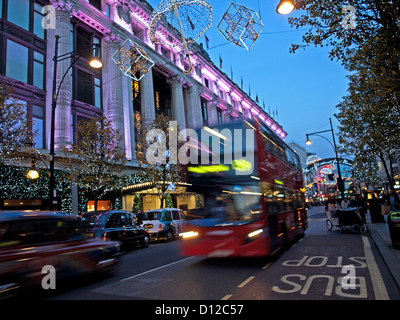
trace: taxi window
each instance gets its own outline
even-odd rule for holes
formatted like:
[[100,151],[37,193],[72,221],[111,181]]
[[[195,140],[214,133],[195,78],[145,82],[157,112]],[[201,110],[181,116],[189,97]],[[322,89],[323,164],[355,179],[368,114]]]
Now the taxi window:
[[132,224],[130,218],[127,213],[121,213],[121,222],[123,226],[128,226]]
[[174,221],[175,220],[180,220],[181,218],[178,211],[172,211]]
[[75,232],[77,225],[77,221],[70,221],[62,219],[34,219],[28,220],[4,222],[0,223],[0,247],[2,247],[19,244],[27,244],[44,243],[56,241],[63,241],[68,240],[77,235]]
[[145,212],[144,215],[143,220],[159,220],[161,217],[161,212],[159,211],[153,211],[149,212]]
[[114,213],[110,218],[106,226],[106,227],[110,228],[111,227],[120,227],[122,224],[121,217],[120,213]]
[[168,221],[172,220],[171,213],[170,211],[166,211],[164,214],[166,220]]

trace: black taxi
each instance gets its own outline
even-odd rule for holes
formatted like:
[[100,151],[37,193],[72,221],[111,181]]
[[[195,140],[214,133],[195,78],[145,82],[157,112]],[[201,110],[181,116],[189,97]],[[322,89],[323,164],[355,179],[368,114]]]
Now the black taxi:
[[84,213],[82,214],[79,228],[82,233],[88,238],[99,238],[105,240],[109,240],[118,241],[126,245],[133,245],[137,244],[144,248],[148,247],[150,240],[149,232],[144,228],[138,225],[137,224],[137,219],[134,213],[123,210],[109,210],[107,211],[96,211]]

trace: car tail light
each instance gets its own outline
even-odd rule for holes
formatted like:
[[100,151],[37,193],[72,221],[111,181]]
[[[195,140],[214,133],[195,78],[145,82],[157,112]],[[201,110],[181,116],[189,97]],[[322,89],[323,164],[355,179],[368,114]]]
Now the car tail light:
[[107,234],[108,233],[104,232],[102,237],[103,241],[106,241],[107,240],[107,236],[106,238]]
[[162,229],[162,225],[160,223],[158,229],[160,232]]

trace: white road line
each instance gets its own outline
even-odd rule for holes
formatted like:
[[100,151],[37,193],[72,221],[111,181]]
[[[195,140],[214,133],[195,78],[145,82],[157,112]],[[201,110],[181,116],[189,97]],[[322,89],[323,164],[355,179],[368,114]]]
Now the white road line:
[[268,263],[268,264],[263,267],[262,266],[262,270],[266,270],[270,265],[272,265],[273,262],[272,261]]
[[242,288],[256,277],[254,276],[250,276],[250,277],[239,285],[238,284],[238,288]]
[[143,272],[139,274],[134,275],[127,278],[125,278],[119,281],[120,282],[121,282],[135,278],[161,269],[177,264],[193,258],[193,256],[186,258],[181,260],[170,263],[166,265],[161,266],[147,271]]
[[366,260],[371,278],[372,283],[375,296],[376,300],[389,300],[389,298],[383,279],[375,260],[373,254],[369,240],[367,236],[362,236],[364,247],[364,251]]
[[232,294],[228,294],[224,296],[221,300],[229,300],[232,296]]

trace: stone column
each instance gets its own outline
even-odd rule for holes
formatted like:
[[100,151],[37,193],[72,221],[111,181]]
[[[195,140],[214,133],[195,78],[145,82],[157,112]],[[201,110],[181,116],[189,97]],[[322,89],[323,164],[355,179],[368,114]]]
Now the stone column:
[[217,111],[218,99],[213,99],[215,100],[212,100],[207,103],[208,117],[209,121],[208,119],[209,126],[213,126],[218,125]]
[[150,71],[145,74],[141,80],[141,103],[142,125],[143,130],[147,125],[148,123],[152,122],[155,118],[155,105],[154,92],[153,77],[153,73],[151,69]]
[[203,123],[201,105],[201,98],[200,94],[201,90],[201,86],[196,84],[191,85],[186,91],[186,106],[185,110],[187,127],[195,129],[202,127]]
[[119,134],[123,137],[121,145],[121,151],[125,152],[124,125],[123,91],[123,77],[125,77],[117,65],[112,59],[115,52],[120,48],[121,38],[112,32],[104,37],[103,51],[103,61],[105,61],[102,71],[102,79],[103,87],[102,85],[104,115],[111,121],[114,129],[119,131]]
[[186,128],[185,111],[184,99],[183,94],[183,89],[182,85],[183,83],[183,79],[175,76],[168,79],[169,83],[171,84],[172,94],[172,104],[173,118],[177,121],[179,130]]
[[[55,148],[56,150],[70,144],[72,140],[71,123],[71,110],[72,88],[72,82],[70,74],[66,75],[60,87],[60,83],[65,73],[72,63],[71,58],[58,62],[57,67],[57,75],[56,90],[59,90],[59,94],[57,100],[57,104],[55,112]],[[54,6],[56,15],[56,29],[48,33],[48,43],[52,43],[47,47],[52,58],[54,56],[55,40],[54,36],[59,35],[60,36],[57,56],[71,52],[72,48],[70,30],[70,17],[72,5],[68,0],[58,0],[56,1],[50,1],[50,4]],[[53,74],[51,70],[52,75],[50,79],[53,80]],[[52,86],[52,81],[47,82]],[[51,119],[50,113],[47,119]],[[53,70],[53,64],[50,69]],[[52,97],[50,93],[50,102]]]

